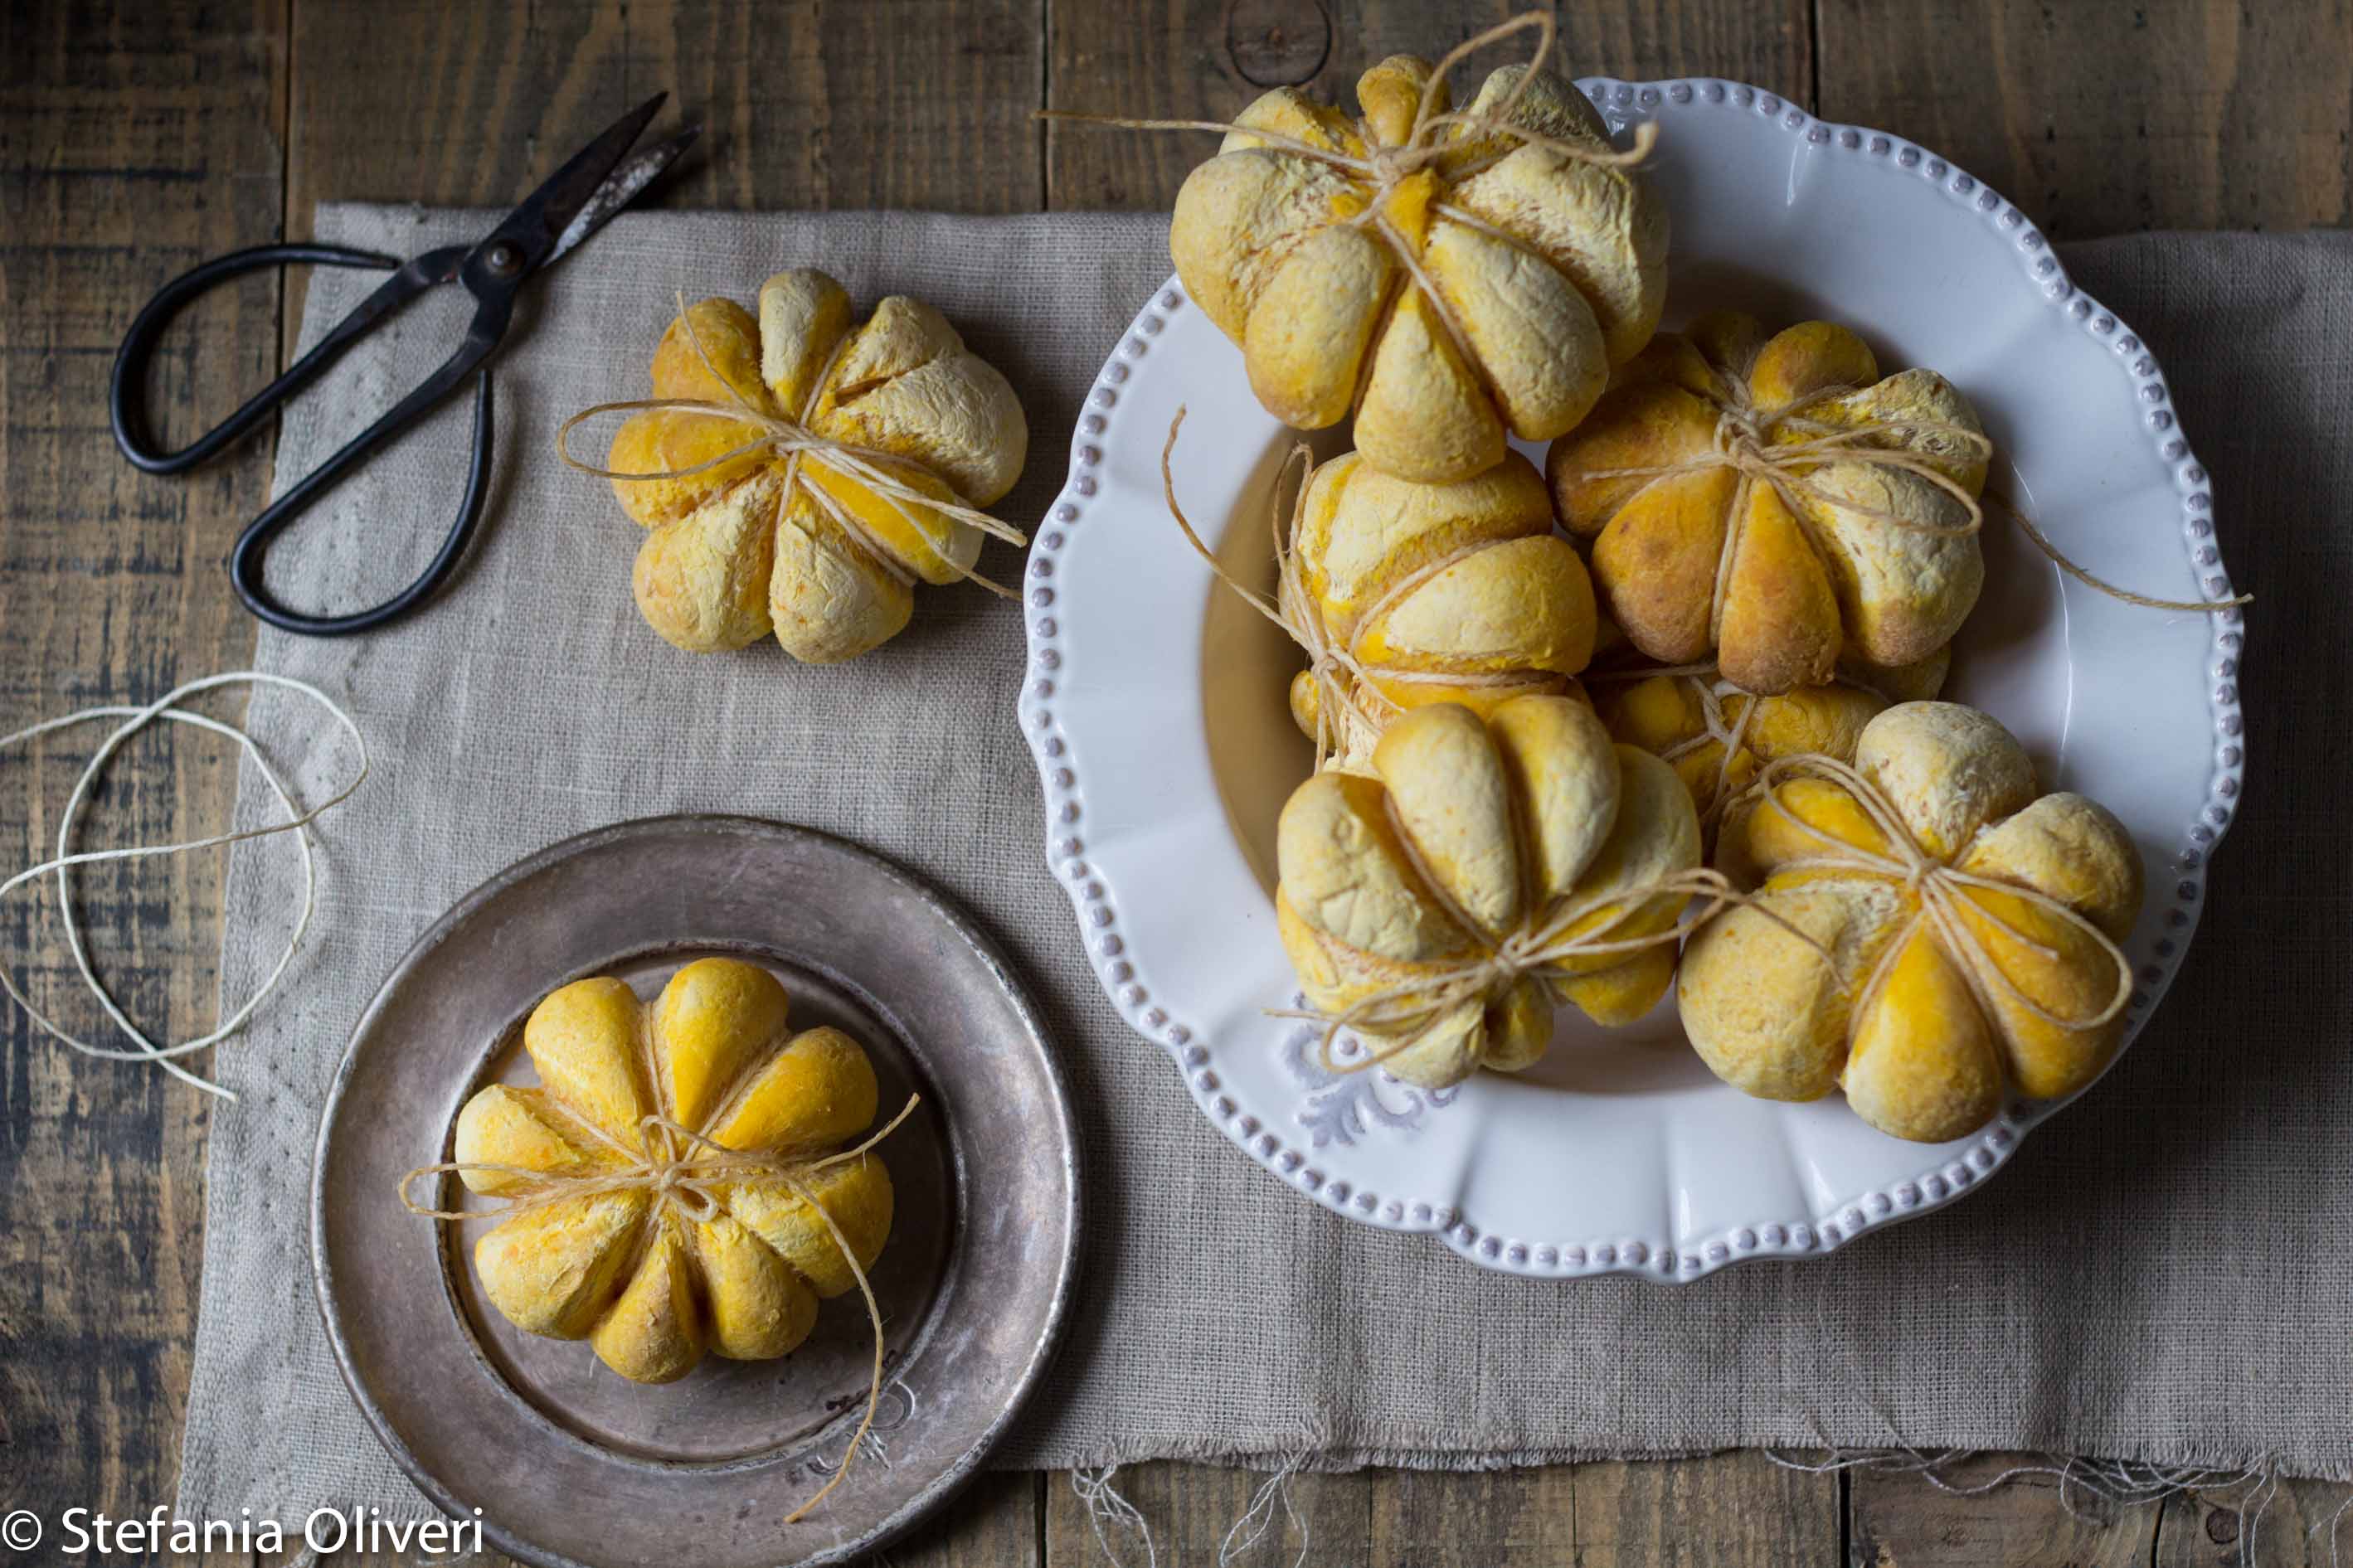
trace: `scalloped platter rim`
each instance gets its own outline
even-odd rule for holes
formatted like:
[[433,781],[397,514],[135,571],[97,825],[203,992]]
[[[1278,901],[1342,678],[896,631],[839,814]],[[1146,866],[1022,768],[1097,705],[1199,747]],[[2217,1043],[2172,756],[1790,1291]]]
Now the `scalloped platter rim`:
[[[1258,409],[1235,352],[1171,279],[1143,307],[1092,386],[1072,438],[1070,479],[1038,531],[1023,593],[1029,647],[1018,719],[1041,773],[1049,867],[1070,895],[1093,971],[1126,1022],[1169,1054],[1200,1113],[1288,1187],[1352,1220],[1433,1236],[1474,1264],[1543,1279],[1622,1273],[1682,1283],[1742,1261],[1813,1258],[1976,1190],[2064,1102],[2014,1102],[1980,1131],[1947,1145],[1907,1144],[1865,1129],[1837,1096],[1806,1106],[1754,1101],[1709,1078],[1679,1041],[1671,999],[1622,1045],[1565,1022],[1550,1057],[1525,1081],[1490,1074],[1435,1094],[1371,1073],[1338,1079],[1319,1068],[1305,1029],[1265,1016],[1294,1001],[1266,891],[1266,800],[1238,812],[1217,734],[1237,704],[1230,683],[1212,691],[1213,584],[1166,517],[1157,466],[1171,414],[1190,409],[1178,470],[1188,510],[1208,535],[1262,522],[1273,463],[1296,437]],[[1997,468],[2060,544],[2099,574],[2161,595],[2220,598],[2232,594],[2213,538],[2211,487],[2176,421],[2164,375],[2136,333],[2072,283],[2044,237],[2016,206],[1935,153],[1881,132],[1823,121],[1763,89],[1706,78],[1641,83],[1590,77],[1578,83],[1620,134],[1646,119],[1662,124],[1651,167],[1673,220],[1669,321],[1688,302],[1841,314],[1905,363],[1930,363],[1968,389],[1998,441]],[[2140,847],[2152,894],[2126,948],[2136,971],[2127,1047],[2177,974],[2203,903],[2205,864],[2231,821],[2245,770],[2236,677],[2242,615],[2160,615],[2101,599],[1990,531],[1988,580],[2004,584],[1964,632],[1950,695],[1985,706],[2025,741],[2046,786],[2083,789],[2119,811]]]

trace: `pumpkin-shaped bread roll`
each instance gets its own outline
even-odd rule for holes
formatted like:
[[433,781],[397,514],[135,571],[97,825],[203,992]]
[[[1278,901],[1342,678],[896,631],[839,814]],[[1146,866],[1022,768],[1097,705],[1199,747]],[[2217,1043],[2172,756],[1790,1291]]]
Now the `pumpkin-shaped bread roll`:
[[1488,124],[1430,121],[1451,109],[1448,87],[1427,61],[1401,55],[1380,61],[1357,80],[1358,119],[1287,87],[1269,91],[1240,113],[1219,156],[1193,171],[1177,195],[1169,235],[1173,259],[1188,292],[1243,353],[1251,386],[1271,415],[1300,429],[1332,426],[1355,411],[1355,443],[1367,462],[1398,476],[1438,483],[1468,479],[1503,460],[1508,436],[1546,440],[1576,426],[1604,391],[1611,368],[1636,355],[1655,331],[1664,294],[1667,224],[1663,205],[1612,153],[1606,123],[1569,81],[1516,66],[1492,73],[1466,112]]
[[1941,650],[1921,664],[1890,671],[1856,668],[1833,681],[1765,698],[1745,693],[1712,671],[1615,671],[1596,677],[1588,686],[1589,697],[1612,738],[1653,752],[1671,763],[1691,791],[1704,825],[1714,825],[1719,811],[1746,790],[1762,766],[1782,758],[1815,752],[1852,763],[1862,730],[1891,700],[1934,697],[1950,662]]
[[1936,1142],[1967,1135],[1992,1118],[2010,1092],[2038,1100],[2072,1094],[2097,1076],[2116,1048],[2131,979],[2119,947],[2142,903],[2142,867],[2125,828],[2107,810],[2077,794],[2040,795],[2024,749],[1991,718],[1958,704],[1914,701],[1888,709],[1863,729],[1851,769],[1821,759],[1793,759],[1766,769],[1755,807],[1725,823],[1718,860],[1730,871],[1762,881],[1752,904],[1728,909],[1704,924],[1687,944],[1678,984],[1682,1019],[1694,1047],[1719,1077],[1753,1096],[1805,1101],[1842,1087],[1851,1107],[1871,1125],[1896,1137]]
[[[760,289],[758,316],[731,299],[708,299],[691,307],[666,330],[651,362],[653,396],[710,404],[711,408],[652,408],[631,416],[615,434],[607,464],[624,510],[649,530],[633,570],[633,594],[645,620],[669,642],[691,653],[740,648],[772,632],[793,656],[815,664],[845,660],[877,647],[908,624],[914,582],[946,584],[971,574],[983,541],[972,510],[997,501],[1014,484],[1027,454],[1027,421],[1005,376],[969,351],[944,315],[913,298],[889,296],[860,323],[842,286],[822,272],[802,269],[776,274]],[[778,427],[726,416],[737,409],[797,427],[831,446],[823,453],[762,442]]]
[[542,1080],[535,1089],[492,1085],[470,1098],[457,1121],[455,1159],[470,1189],[512,1200],[518,1210],[478,1241],[474,1262],[487,1297],[516,1328],[557,1339],[586,1339],[607,1367],[634,1381],[663,1384],[686,1374],[707,1352],[744,1361],[785,1356],[812,1331],[819,1301],[857,1287],[837,1230],[863,1270],[880,1255],[892,1225],[892,1186],[881,1158],[871,1152],[827,1163],[874,1120],[877,1079],[861,1047],[837,1028],[789,1029],[786,989],[763,968],[733,959],[706,959],[681,968],[649,1007],[618,979],[585,979],[549,994],[527,1019],[522,1042]]
[[1516,1071],[1539,1059],[1550,1042],[1555,1001],[1568,1001],[1606,1026],[1632,1022],[1664,996],[1673,968],[1672,933],[1689,894],[1670,889],[1698,867],[1701,834],[1689,795],[1669,766],[1643,751],[1612,743],[1588,705],[1564,696],[1522,696],[1501,704],[1485,719],[1458,703],[1419,707],[1392,724],[1371,752],[1369,774],[1326,769],[1299,785],[1278,824],[1278,928],[1310,1006],[1361,1037],[1381,1066],[1403,1079],[1436,1088],[1459,1082],[1481,1067]]
[[[1483,716],[1515,696],[1570,693],[1591,654],[1596,631],[1595,599],[1587,569],[1571,545],[1553,532],[1549,498],[1533,464],[1515,453],[1477,478],[1438,486],[1397,479],[1350,453],[1318,467],[1303,497],[1293,548],[1310,607],[1330,646],[1345,651],[1352,666],[1300,671],[1290,688],[1293,716],[1307,734],[1323,736],[1344,763],[1360,766],[1377,731],[1401,713],[1436,702],[1462,703]],[[1341,721],[1325,727],[1324,680],[1344,682]]]
[[1546,467],[1560,520],[1572,533],[1590,539],[1592,570],[1604,605],[1643,655],[1669,666],[1708,661],[1740,689],[1771,695],[1829,680],[1843,658],[1880,666],[1911,666],[1946,647],[1977,600],[1984,574],[1977,531],[1989,446],[1968,401],[1932,370],[1883,374],[1871,350],[1851,331],[1826,321],[1807,321],[1768,337],[1752,318],[1722,313],[1701,320],[1685,335],[1662,334],[1620,377],[1591,417],[1550,449]]

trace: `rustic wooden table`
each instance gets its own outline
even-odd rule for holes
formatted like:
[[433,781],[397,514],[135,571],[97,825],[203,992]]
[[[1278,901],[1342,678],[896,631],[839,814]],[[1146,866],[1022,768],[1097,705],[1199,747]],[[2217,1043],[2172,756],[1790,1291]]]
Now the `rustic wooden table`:
[[[145,5],[0,5],[0,730],[76,707],[152,699],[183,679],[248,664],[255,636],[220,567],[234,531],[264,502],[272,449],[266,437],[190,481],[146,479],[116,458],[103,416],[110,356],[132,312],[166,276],[225,249],[305,233],[321,197],[506,205],[578,137],[659,86],[712,132],[708,152],[662,198],[671,205],[778,208],[881,205],[990,212],[1166,205],[1199,147],[1182,139],[1048,132],[1029,116],[1040,105],[1171,116],[1229,115],[1263,85],[1308,82],[1343,95],[1365,63],[1398,50],[1432,55],[1514,9],[1513,0],[829,0],[762,6],[710,0],[537,0],[536,5],[163,0]],[[1709,73],[1757,82],[1834,119],[1900,129],[1983,176],[2062,239],[2158,226],[2295,226],[2353,221],[2353,14],[2347,0],[1581,0],[1559,17],[1571,66],[1637,78]],[[6,1010],[0,1111],[0,1508],[142,1510],[172,1495],[200,1266],[206,1100],[156,1074],[73,1058]],[[1798,1474],[1742,1451],[1665,1463],[1596,1463],[1495,1475],[1373,1473],[1294,1481],[1319,1564],[2215,1563],[2235,1559],[2238,1520],[2225,1499],[2071,1514],[2047,1480],[1956,1498],[1913,1476]],[[221,865],[196,858],[85,878],[83,906],[105,968],[135,1016],[185,1037],[214,1016]],[[268,379],[295,337],[301,283],[261,275],[197,308],[157,363],[166,429],[185,437]],[[1099,1553],[1064,1476],[986,1477],[934,1530],[890,1554],[896,1564],[1080,1564]],[[126,754],[98,807],[110,840],[187,836],[226,820],[237,773],[227,747],[156,736]],[[1159,1535],[1159,1563],[1210,1561],[1258,1482],[1240,1470],[1153,1464],[1119,1477]],[[39,857],[81,752],[68,744],[11,763],[3,839],[19,865]],[[2331,1563],[2327,1539],[2306,1534],[2348,1489],[2294,1485],[2265,1521],[2263,1563]],[[8,952],[42,997],[67,998],[71,971],[44,910],[20,900],[0,920]],[[1957,1483],[1995,1473],[1996,1455],[1957,1467]],[[289,1259],[288,1290],[308,1292],[301,1260]]]

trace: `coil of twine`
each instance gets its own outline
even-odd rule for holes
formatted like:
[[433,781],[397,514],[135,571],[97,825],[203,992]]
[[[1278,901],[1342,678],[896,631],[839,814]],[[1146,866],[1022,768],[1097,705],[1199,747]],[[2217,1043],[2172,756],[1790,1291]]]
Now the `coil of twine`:
[[[317,873],[310,827],[321,816],[350,798],[367,776],[370,764],[364,738],[349,712],[317,688],[289,677],[246,669],[188,681],[143,707],[112,705],[86,709],[37,723],[0,738],[0,752],[56,731],[104,719],[124,721],[107,735],[79,774],[60,816],[54,857],[0,881],[0,899],[54,875],[61,924],[79,978],[118,1029],[133,1043],[129,1049],[98,1045],[67,1030],[37,1007],[18,985],[10,966],[0,963],[0,987],[39,1029],[81,1055],[107,1059],[145,1061],[200,1090],[234,1103],[235,1092],[182,1066],[181,1059],[211,1047],[238,1032],[280,984],[306,934],[317,904]],[[190,853],[284,833],[294,834],[302,868],[302,897],[291,933],[274,965],[249,997],[210,1032],[181,1042],[160,1046],[131,1020],[90,964],[68,874],[79,867]],[[234,741],[254,763],[287,816],[265,826],[180,841],[75,853],[71,847],[89,797],[109,762],[131,738],[157,721],[188,725]],[[234,685],[277,688],[300,693],[326,710],[357,752],[357,767],[349,782],[314,805],[305,808],[247,730],[181,706],[191,697]]]

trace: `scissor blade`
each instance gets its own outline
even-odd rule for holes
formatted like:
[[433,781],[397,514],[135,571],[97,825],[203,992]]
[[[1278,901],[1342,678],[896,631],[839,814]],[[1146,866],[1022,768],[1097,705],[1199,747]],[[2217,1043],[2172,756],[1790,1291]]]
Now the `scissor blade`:
[[554,262],[599,229],[694,143],[701,128],[692,126],[669,140],[634,153],[607,177],[564,230],[543,265]]
[[503,240],[520,246],[523,253],[524,271],[534,270],[553,258],[561,237],[595,197],[667,100],[667,93],[659,93],[623,117],[570,159],[476,247],[477,253]]

